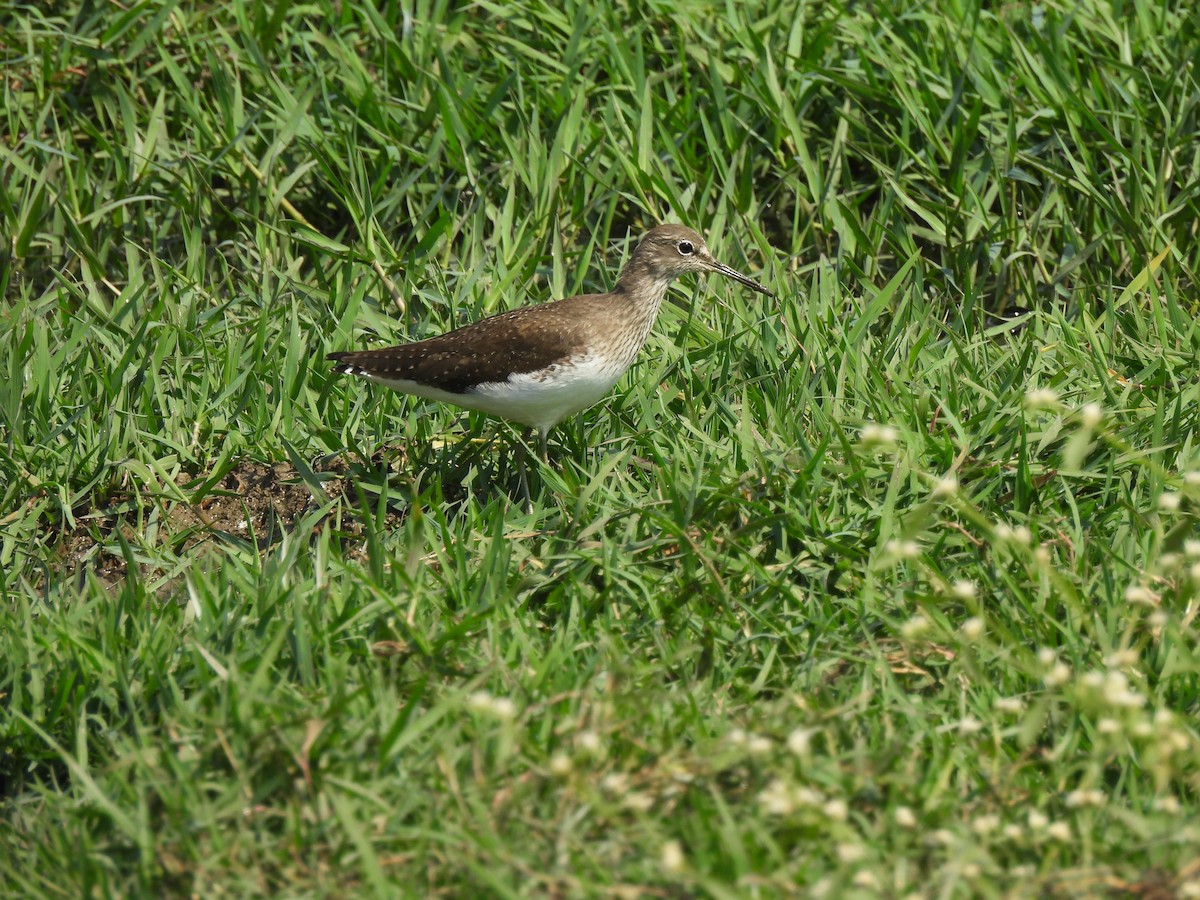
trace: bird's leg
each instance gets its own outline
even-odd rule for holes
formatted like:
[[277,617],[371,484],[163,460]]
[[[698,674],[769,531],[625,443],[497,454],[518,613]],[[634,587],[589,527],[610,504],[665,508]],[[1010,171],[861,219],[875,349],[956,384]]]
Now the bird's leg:
[[542,427],[538,429],[539,435],[539,457],[544,465],[548,460],[547,445],[549,428]]
[[532,509],[531,497],[529,487],[526,461],[527,453],[527,445],[531,435],[531,429],[527,428],[521,434],[520,441],[515,453],[515,463],[518,471],[520,492],[522,499],[523,509],[526,514],[531,513]]

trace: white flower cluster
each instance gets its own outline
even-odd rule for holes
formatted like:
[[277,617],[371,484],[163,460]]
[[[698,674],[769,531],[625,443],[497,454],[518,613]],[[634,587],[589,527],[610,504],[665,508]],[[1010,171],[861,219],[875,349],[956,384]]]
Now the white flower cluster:
[[504,697],[496,697],[486,691],[481,690],[472,693],[467,699],[466,704],[468,708],[477,713],[490,716],[500,721],[511,721],[517,716],[517,707],[511,699]]
[[862,427],[859,434],[860,442],[867,446],[887,447],[895,445],[899,439],[899,431],[894,426],[869,423]]

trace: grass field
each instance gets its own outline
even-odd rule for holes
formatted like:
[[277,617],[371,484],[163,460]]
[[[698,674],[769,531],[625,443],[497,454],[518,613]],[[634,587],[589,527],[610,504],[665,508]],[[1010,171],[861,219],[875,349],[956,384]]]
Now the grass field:
[[[908,3],[444,3],[94,3],[10,4],[0,16],[4,98],[0,183],[0,894],[12,896],[1200,897],[1199,365],[1200,19],[1189,2]],[[662,220],[699,228],[718,258],[770,286],[777,303],[718,278],[678,281],[644,354],[607,401],[559,426],[524,511],[512,460],[518,429],[331,374],[326,352],[426,336],[501,309],[611,286],[638,235]]]

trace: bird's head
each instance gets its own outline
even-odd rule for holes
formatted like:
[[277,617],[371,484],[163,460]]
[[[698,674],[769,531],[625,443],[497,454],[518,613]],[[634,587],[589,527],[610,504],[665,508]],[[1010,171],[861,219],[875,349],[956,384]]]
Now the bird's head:
[[770,291],[757,282],[715,259],[698,233],[686,227],[678,225],[662,225],[651,229],[642,239],[632,257],[631,264],[636,263],[656,280],[668,281],[689,272],[717,272],[767,296],[774,296]]

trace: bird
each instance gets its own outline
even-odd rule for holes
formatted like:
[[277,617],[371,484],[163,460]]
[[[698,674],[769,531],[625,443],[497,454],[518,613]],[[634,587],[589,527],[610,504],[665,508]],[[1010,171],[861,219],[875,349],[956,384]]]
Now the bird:
[[548,434],[560,421],[601,401],[634,362],[646,340],[671,283],[683,274],[716,272],[769,297],[776,296],[764,286],[715,259],[699,233],[685,226],[668,224],[651,228],[639,242],[610,292],[584,295],[517,308],[476,321],[435,337],[385,348],[328,353],[336,373],[356,376],[403,393],[477,411],[537,429],[541,458],[546,459]]

